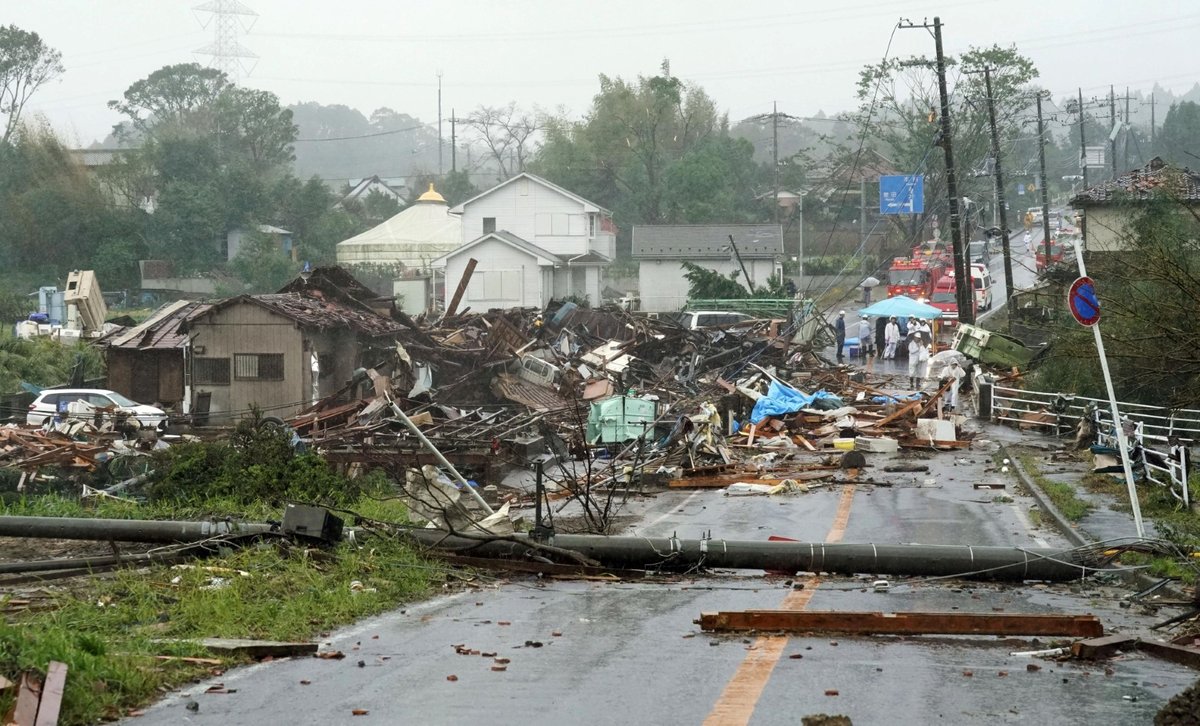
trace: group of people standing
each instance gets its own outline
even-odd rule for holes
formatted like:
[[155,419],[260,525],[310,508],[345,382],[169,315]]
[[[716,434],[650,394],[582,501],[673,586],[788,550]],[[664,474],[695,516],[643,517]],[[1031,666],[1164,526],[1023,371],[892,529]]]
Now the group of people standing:
[[[873,326],[869,316],[863,315],[857,324],[859,354],[864,360],[871,358],[894,360],[902,339],[901,330],[896,317],[877,316]],[[908,358],[910,385],[914,387],[921,385],[928,374],[929,348],[932,343],[932,329],[927,321],[914,318],[909,321],[907,354]],[[843,361],[845,343],[847,332],[846,314],[844,310],[839,312],[834,324],[836,341],[836,355],[839,362]]]

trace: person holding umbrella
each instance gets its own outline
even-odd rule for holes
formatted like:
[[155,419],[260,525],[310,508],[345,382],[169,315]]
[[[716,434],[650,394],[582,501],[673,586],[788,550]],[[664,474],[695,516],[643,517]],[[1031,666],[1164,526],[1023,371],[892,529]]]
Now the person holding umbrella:
[[880,281],[873,276],[869,276],[860,284],[863,289],[863,305],[870,305],[872,300],[872,288],[879,285]]

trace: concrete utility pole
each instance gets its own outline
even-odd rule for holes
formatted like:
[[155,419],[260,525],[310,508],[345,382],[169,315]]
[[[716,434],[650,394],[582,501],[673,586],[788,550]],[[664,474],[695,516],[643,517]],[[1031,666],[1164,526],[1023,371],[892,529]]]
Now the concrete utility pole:
[[779,194],[780,189],[779,180],[779,161],[778,154],[779,150],[778,135],[778,124],[779,116],[777,106],[777,102],[773,102],[772,122],[773,132],[773,175],[774,205],[774,223],[779,225],[780,219]]
[[456,127],[457,119],[453,107],[450,120],[451,124],[451,140],[452,142],[451,149],[452,173],[456,172]]
[[443,175],[443,146],[442,107],[442,74],[440,70],[437,72],[438,86],[437,100],[438,106],[438,176],[440,181]]
[[1125,97],[1125,109],[1124,124],[1126,127],[1126,133],[1123,148],[1123,154],[1124,158],[1123,163],[1125,171],[1131,168],[1129,160],[1129,137],[1132,132],[1132,128],[1130,112],[1130,97],[1129,88],[1127,85]]
[[1078,91],[1079,115],[1080,149],[1081,156],[1080,163],[1082,171],[1083,183],[1083,187],[1085,190],[1089,187],[1088,178],[1088,168],[1085,133],[1085,120],[1086,116],[1082,96],[1081,87]]
[[1110,149],[1111,159],[1112,177],[1115,181],[1118,175],[1116,155],[1116,127],[1115,94],[1114,87],[1110,85]]
[[865,253],[867,241],[867,224],[866,217],[867,213],[866,194],[866,179],[860,181],[860,212],[859,217],[860,247]]
[[1045,144],[1045,135],[1042,110],[1042,91],[1037,93],[1038,145],[1039,167],[1040,165],[1039,178],[1043,215],[1043,222],[1044,244],[1047,269],[1051,263],[1051,239],[1048,197],[1046,179]]
[[1156,129],[1155,106],[1155,96],[1152,92],[1150,103],[1151,111],[1150,129],[1151,137],[1151,156],[1153,156],[1157,153],[1156,144]]
[[956,286],[956,295],[960,321],[970,324],[975,323],[973,299],[974,295],[970,269],[965,257],[965,246],[962,239],[959,212],[959,201],[952,146],[950,108],[947,86],[940,17],[935,16],[933,24],[941,111],[942,144],[944,151],[947,178],[950,224],[954,256],[956,280],[960,281]]
[[[956,299],[960,320],[970,324],[975,323],[973,283],[970,266],[966,260],[966,251],[962,236],[956,175],[952,148],[950,107],[947,86],[940,17],[934,17],[932,26],[935,44],[940,103],[940,120],[941,128],[940,143],[944,152],[947,179],[950,225],[954,262],[955,280],[960,281],[956,286]],[[931,28],[928,23],[916,24],[902,20],[899,28]]]
[[1002,246],[1004,265],[1006,293],[1006,299],[1011,306],[1014,292],[1012,265],[1010,252],[1009,227],[1008,229],[1000,148],[991,78],[991,67],[985,67],[984,72],[988,104],[989,120],[992,139],[992,151],[994,159],[994,184],[996,193],[1002,239]]

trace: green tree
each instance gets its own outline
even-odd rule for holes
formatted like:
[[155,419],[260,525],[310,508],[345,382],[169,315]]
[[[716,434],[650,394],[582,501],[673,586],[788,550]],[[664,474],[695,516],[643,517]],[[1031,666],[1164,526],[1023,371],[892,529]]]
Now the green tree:
[[730,138],[728,122],[704,90],[671,75],[665,62],[661,74],[629,81],[600,76],[600,90],[583,120],[575,121],[560,117],[545,120],[545,140],[531,169],[557,183],[612,210],[621,233],[619,244],[626,249],[633,224],[649,224],[726,221],[750,217],[759,209],[752,201],[758,173],[754,171],[752,146]]
[[[121,100],[109,104],[129,118],[121,134],[140,137],[140,147],[127,153],[110,172],[114,187],[129,205],[154,209],[145,221],[148,253],[175,263],[180,275],[206,271],[225,262],[221,252],[228,232],[260,223],[279,223],[298,219],[307,228],[314,226],[313,213],[296,213],[309,202],[312,190],[297,182],[287,184],[297,131],[291,111],[281,108],[274,94],[232,85],[222,72],[192,63],[167,66],[130,85]],[[285,197],[293,191],[302,197],[295,202]],[[327,196],[318,201],[324,206]]]
[[123,95],[123,100],[109,100],[108,107],[128,117],[133,130],[145,134],[157,129],[179,125],[196,125],[195,115],[211,111],[221,92],[229,82],[224,72],[194,63],[185,63],[166,66],[131,84]]
[[246,286],[246,293],[270,293],[279,289],[296,275],[299,267],[280,249],[276,241],[269,235],[251,232],[244,240],[242,248],[230,263],[229,268]]
[[1163,125],[1157,136],[1158,153],[1171,162],[1181,165],[1195,166],[1200,159],[1200,104],[1188,100],[1171,106],[1164,120]]
[[0,144],[7,144],[19,126],[22,112],[28,100],[41,86],[63,73],[60,52],[46,45],[37,33],[23,30],[14,25],[0,26],[0,113],[4,118],[3,133],[0,137]]
[[294,158],[292,146],[297,136],[297,129],[290,110],[281,108],[277,97],[269,92],[232,86],[223,89],[215,101],[216,132],[226,154],[232,153],[250,161],[257,170],[271,170],[290,164]]
[[21,272],[36,273],[49,283],[69,270],[85,267],[97,260],[101,250],[123,240],[137,241],[137,217],[129,210],[114,207],[99,186],[47,127],[27,125],[14,144],[0,146],[0,255],[5,273]]
[[[1115,238],[1122,251],[1089,253],[1088,271],[1097,281],[1097,291],[1103,312],[1104,344],[1119,400],[1171,407],[1200,408],[1200,330],[1194,323],[1200,316],[1200,290],[1195,283],[1200,277],[1200,214],[1178,195],[1185,182],[1182,170],[1167,171],[1167,180],[1146,200],[1118,196],[1117,213],[1125,216],[1127,224]],[[1075,324],[1064,312],[1046,360],[1040,366],[1032,385],[1042,390],[1055,390],[1102,398],[1106,395],[1091,332]]]
[[398,200],[375,189],[371,191],[363,201],[362,207],[366,220],[372,224],[378,224],[398,214],[402,208],[401,204]]
[[756,221],[758,206],[752,197],[759,169],[753,162],[754,147],[748,140],[719,136],[704,141],[687,151],[666,171],[664,203],[668,219],[685,220],[689,223],[731,223]]
[[[914,230],[908,217],[898,216],[891,220],[905,237],[922,229],[933,214],[945,218],[947,192],[944,156],[940,147],[940,100],[934,60],[923,57],[893,58],[865,67],[860,73],[857,91],[860,107],[846,117],[858,130],[836,155],[842,168],[862,167],[864,159],[859,153],[859,139],[865,139],[865,150],[877,153],[900,173],[924,173],[925,211]],[[992,144],[988,119],[987,97],[983,68],[991,68],[992,87],[1002,152],[1011,149],[1034,98],[1029,85],[1039,74],[1034,64],[1014,47],[993,46],[989,48],[971,48],[960,56],[945,58],[949,73],[956,79],[951,96],[952,139],[959,182],[958,194],[976,199],[992,199],[992,179],[988,173]],[[1015,166],[1008,158],[1010,172]]]

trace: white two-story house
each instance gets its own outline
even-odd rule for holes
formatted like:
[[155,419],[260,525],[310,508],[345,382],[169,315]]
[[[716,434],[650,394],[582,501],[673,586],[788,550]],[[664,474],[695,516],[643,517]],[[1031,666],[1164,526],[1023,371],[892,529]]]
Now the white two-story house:
[[457,309],[471,308],[479,312],[491,308],[544,307],[552,298],[579,297],[599,305],[605,267],[614,259],[616,230],[609,211],[544,179],[524,172],[450,209],[450,213],[461,216],[463,245],[431,262],[431,266],[444,268],[446,305],[453,296],[470,258],[478,262]]

